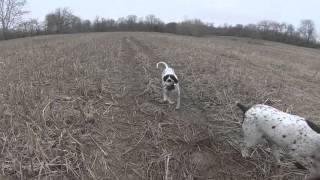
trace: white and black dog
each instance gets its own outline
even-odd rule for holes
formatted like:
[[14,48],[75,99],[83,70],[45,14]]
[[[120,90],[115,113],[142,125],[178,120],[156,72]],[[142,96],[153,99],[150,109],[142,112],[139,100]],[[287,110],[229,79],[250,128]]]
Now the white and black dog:
[[298,163],[294,163],[297,167],[311,169],[312,165],[312,156],[320,149],[320,128],[315,124],[302,117],[286,113],[267,105],[260,104],[248,107],[237,102],[237,106],[244,112],[244,119],[242,125],[244,136],[244,143],[241,149],[242,156],[248,158],[249,154],[248,148],[252,147],[266,140],[271,144],[272,153],[279,164],[280,161],[280,151],[283,150]]
[[157,69],[159,66],[159,64],[163,64],[165,67],[165,68],[162,73],[162,79],[163,93],[163,97],[164,101],[168,101],[171,104],[175,103],[169,99],[169,93],[173,92],[177,92],[177,98],[176,109],[179,109],[180,107],[180,90],[178,78],[176,74],[175,73],[174,69],[168,66],[167,63],[161,61],[157,63]]

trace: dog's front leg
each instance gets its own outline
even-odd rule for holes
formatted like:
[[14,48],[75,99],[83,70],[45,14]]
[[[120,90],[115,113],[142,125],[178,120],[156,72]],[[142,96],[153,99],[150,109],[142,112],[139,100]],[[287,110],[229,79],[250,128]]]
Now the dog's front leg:
[[169,102],[169,104],[173,104],[175,102],[172,102],[168,96],[168,91],[165,87],[163,90],[163,96],[164,102]]
[[244,143],[240,144],[241,152],[242,157],[245,158],[249,157],[250,156],[249,149],[246,145],[247,144]]
[[281,149],[277,146],[279,145],[273,144],[272,144],[271,148],[272,154],[274,157],[278,165],[282,164],[281,163],[280,157]]
[[176,109],[179,109],[180,107],[180,98],[181,100],[180,95],[181,95],[180,90],[179,84],[177,84],[177,91],[178,95],[177,96],[177,100]]
[[165,88],[163,88],[163,100],[164,102],[168,101],[168,96]]
[[241,146],[241,151],[242,157],[244,157],[245,158],[250,156],[249,149],[250,148],[254,146],[263,140],[262,137],[262,136],[257,129],[253,128],[251,124],[247,124],[246,121],[243,123],[244,139],[244,140]]

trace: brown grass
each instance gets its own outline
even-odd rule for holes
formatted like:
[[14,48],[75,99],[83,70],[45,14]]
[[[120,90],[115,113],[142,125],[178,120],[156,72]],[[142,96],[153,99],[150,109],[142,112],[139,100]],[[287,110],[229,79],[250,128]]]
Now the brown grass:
[[[0,158],[2,179],[131,179],[191,179],[303,179],[307,172],[297,170],[287,157],[280,169],[276,167],[267,146],[260,146],[253,150],[251,158],[243,159],[238,151],[241,140],[241,126],[242,115],[234,105],[236,99],[248,104],[261,103],[268,103],[280,109],[309,118],[316,122],[320,122],[319,114],[320,104],[319,85],[320,51],[257,40],[225,37],[199,38],[153,33],[94,33],[90,34],[65,35],[37,37],[0,42],[0,91]],[[160,71],[155,68],[155,63],[161,60],[165,61],[174,67],[180,79],[182,91],[182,106],[180,111],[174,111],[174,107],[161,102]]]

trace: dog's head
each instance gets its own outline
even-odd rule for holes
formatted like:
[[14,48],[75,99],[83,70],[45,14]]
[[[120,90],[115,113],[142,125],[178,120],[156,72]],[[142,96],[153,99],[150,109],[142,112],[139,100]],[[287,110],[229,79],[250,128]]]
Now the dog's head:
[[178,79],[176,78],[177,77],[171,74],[167,74],[169,75],[165,75],[163,78],[163,81],[166,87],[167,86],[173,86],[173,85],[178,83]]

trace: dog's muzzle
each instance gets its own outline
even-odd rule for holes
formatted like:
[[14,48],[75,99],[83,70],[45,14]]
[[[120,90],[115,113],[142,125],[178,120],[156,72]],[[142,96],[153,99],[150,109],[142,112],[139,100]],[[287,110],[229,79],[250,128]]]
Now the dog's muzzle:
[[175,89],[175,85],[173,84],[170,85],[165,88],[169,91],[174,90]]

